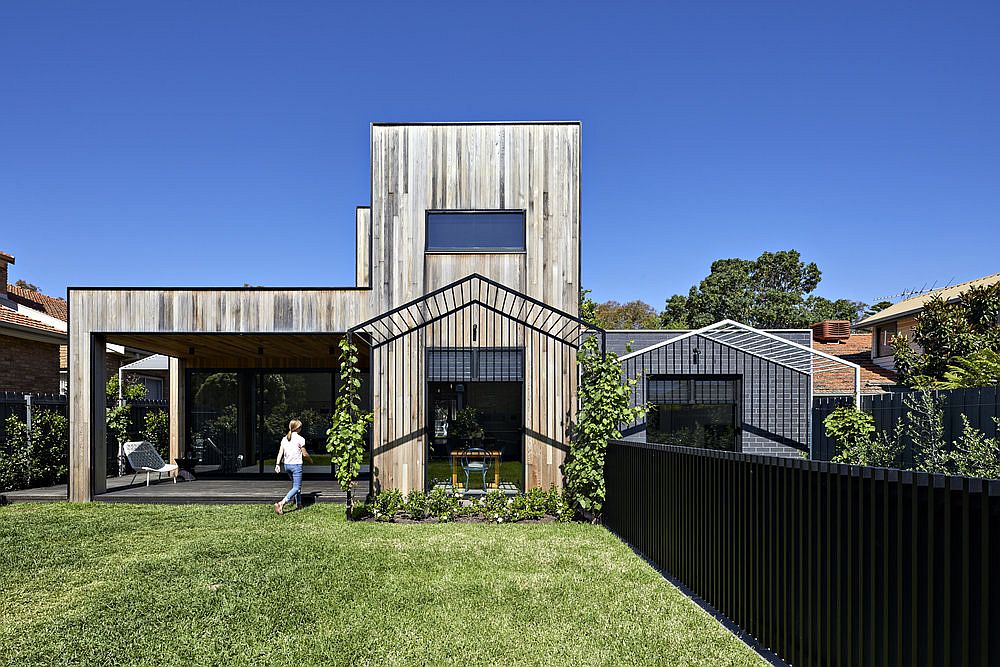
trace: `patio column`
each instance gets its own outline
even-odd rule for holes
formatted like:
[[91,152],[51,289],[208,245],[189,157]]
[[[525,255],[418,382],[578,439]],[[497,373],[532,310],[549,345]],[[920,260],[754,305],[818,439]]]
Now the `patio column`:
[[186,362],[182,359],[169,357],[169,387],[168,391],[169,405],[169,463],[186,452]]
[[106,489],[106,368],[105,364],[106,344],[104,337],[71,328],[69,349],[70,439],[69,501],[74,502],[91,501],[95,493],[103,493]]

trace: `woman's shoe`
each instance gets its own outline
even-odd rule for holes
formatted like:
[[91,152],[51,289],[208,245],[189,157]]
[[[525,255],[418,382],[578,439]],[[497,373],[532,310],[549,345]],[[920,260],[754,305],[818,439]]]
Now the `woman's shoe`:
[[283,514],[283,508],[281,503],[280,502],[274,504],[274,509],[276,513],[276,514],[281,515]]

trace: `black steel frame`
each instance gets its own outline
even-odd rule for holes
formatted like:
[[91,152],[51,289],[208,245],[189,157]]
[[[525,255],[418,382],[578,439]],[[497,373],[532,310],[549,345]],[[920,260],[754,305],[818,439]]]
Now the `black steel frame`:
[[[260,394],[256,380],[259,375],[293,373],[330,373],[332,397],[335,404],[337,392],[338,369],[332,367],[327,369],[318,368],[185,368],[185,403],[183,408],[185,412],[185,449],[192,440],[191,397],[192,374],[197,373],[226,373],[243,374],[253,378],[251,388],[253,393],[252,404],[245,407],[250,409],[255,425],[255,429],[252,435],[255,447],[259,447],[260,433],[256,431],[256,424],[260,409]],[[273,473],[267,473],[263,468],[263,452],[258,451],[258,470],[254,472],[247,472],[230,474],[206,473],[210,477],[218,479],[273,479]],[[327,474],[308,473],[303,477],[309,479],[318,478],[327,479]],[[238,424],[238,440],[246,436],[242,431],[242,425]]]

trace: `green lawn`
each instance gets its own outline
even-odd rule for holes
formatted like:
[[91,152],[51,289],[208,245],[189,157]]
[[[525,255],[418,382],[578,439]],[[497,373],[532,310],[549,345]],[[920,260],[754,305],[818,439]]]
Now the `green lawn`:
[[589,525],[399,525],[344,522],[342,506],[314,506],[279,518],[265,506],[131,506],[94,504],[90,505],[18,505],[0,508],[0,647],[0,665],[445,665],[676,665],[764,664],[751,652],[604,529]]

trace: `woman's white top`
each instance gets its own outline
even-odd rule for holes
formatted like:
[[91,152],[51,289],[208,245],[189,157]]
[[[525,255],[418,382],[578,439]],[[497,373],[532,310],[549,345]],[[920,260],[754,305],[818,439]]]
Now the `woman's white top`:
[[284,436],[282,437],[279,450],[280,457],[279,460],[285,464],[303,464],[303,457],[300,448],[305,448],[305,440],[299,433],[293,433],[291,441]]

